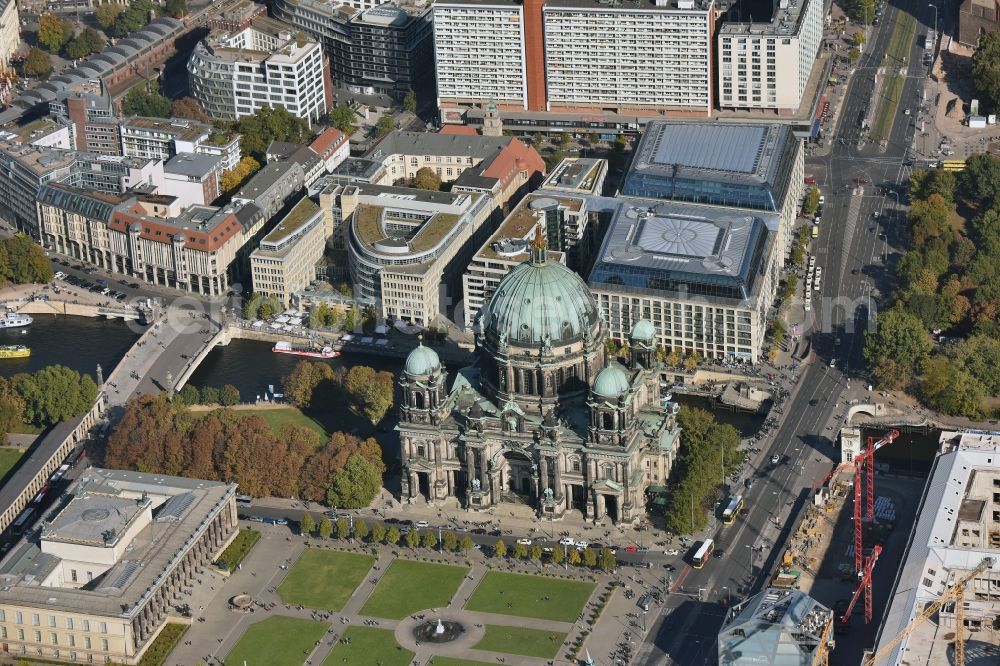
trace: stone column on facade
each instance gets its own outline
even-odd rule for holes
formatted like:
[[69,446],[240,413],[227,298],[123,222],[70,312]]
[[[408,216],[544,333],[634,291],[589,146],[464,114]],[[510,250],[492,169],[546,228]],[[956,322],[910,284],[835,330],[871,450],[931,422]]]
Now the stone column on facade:
[[473,479],[475,479],[475,449],[471,448],[466,448],[466,469],[467,479],[466,481],[467,489],[471,489]]
[[552,459],[555,467],[554,476],[554,486],[557,492],[561,493],[565,496],[561,475],[562,471],[563,460],[561,456],[557,456]]
[[419,485],[416,471],[410,471],[409,475],[410,483],[410,497],[412,498],[416,497],[419,493]]
[[[488,487],[488,475],[486,453],[485,449],[477,449],[480,458],[479,462],[480,464],[480,478],[481,488],[485,491]],[[496,497],[494,494],[494,502]]]
[[544,491],[549,488],[549,457],[543,454],[540,458],[540,471],[541,489],[540,494],[544,494]]
[[603,494],[597,494],[596,501],[596,508],[595,519],[599,519],[603,518],[606,514],[605,503],[605,498]]

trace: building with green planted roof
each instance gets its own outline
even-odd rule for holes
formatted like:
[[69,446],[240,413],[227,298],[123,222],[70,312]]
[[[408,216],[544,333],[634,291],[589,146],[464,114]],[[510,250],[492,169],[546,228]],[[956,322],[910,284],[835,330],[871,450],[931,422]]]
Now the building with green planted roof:
[[655,328],[648,322],[638,322],[633,329],[627,359],[611,358],[606,349],[608,330],[591,290],[579,275],[549,256],[540,226],[529,248],[529,260],[514,267],[501,281],[477,316],[477,351],[474,365],[459,369],[452,380],[435,352],[421,344],[408,357],[400,379],[400,431],[403,497],[410,499],[421,497],[439,506],[458,501],[468,511],[482,511],[506,503],[531,504],[542,518],[559,519],[573,511],[592,521],[607,517],[616,522],[639,523],[644,517],[652,486],[664,484],[681,443],[673,405],[661,399]]

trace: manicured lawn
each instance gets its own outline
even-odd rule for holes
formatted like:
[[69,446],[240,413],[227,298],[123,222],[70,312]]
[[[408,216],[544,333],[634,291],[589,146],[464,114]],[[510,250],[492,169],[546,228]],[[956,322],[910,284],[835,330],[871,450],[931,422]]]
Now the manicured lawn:
[[390,565],[359,614],[390,619],[401,619],[416,612],[431,608],[440,608],[447,605],[459,587],[469,569],[463,567],[441,564],[400,560],[396,560]]
[[340,611],[350,598],[356,587],[363,581],[376,559],[367,555],[310,548],[304,551],[278,589],[278,593],[284,603],[335,612]]
[[323,666],[336,666],[345,664],[361,666],[408,666],[414,658],[414,653],[399,646],[396,642],[392,630],[353,626],[345,631],[341,638],[350,641],[349,645],[339,641],[324,662]]
[[266,421],[272,430],[277,433],[283,425],[289,423],[310,429],[317,433],[320,439],[320,446],[328,442],[330,435],[321,423],[306,415],[297,408],[292,407],[285,409],[267,409],[255,410],[254,414],[259,416]]
[[157,636],[153,643],[149,646],[139,664],[139,666],[161,666],[166,660],[171,651],[187,630],[189,625],[174,623],[167,623]]
[[490,571],[483,579],[465,607],[468,610],[567,622],[575,622],[594,588],[592,583],[566,580],[523,574],[515,574]]
[[3,479],[13,467],[17,464],[24,452],[23,449],[8,447],[0,447],[0,479]]
[[897,23],[894,27],[887,53],[888,57],[885,64],[891,66],[907,65],[910,52],[916,34],[916,19],[910,14],[903,12],[896,12]]
[[428,662],[428,666],[496,666],[488,662],[475,661],[445,657],[435,656]]
[[223,552],[217,561],[220,565],[230,571],[234,571],[261,537],[261,534],[257,531],[249,529],[240,529],[238,535],[233,541]]
[[516,627],[492,625],[486,625],[484,638],[472,648],[474,649],[550,659],[556,656],[566,637],[566,633]]
[[325,623],[283,616],[273,616],[259,623],[250,626],[238,643],[225,659],[224,666],[243,666],[244,661],[248,664],[266,664],[270,666],[301,666],[313,650],[316,642],[322,639],[329,625]]

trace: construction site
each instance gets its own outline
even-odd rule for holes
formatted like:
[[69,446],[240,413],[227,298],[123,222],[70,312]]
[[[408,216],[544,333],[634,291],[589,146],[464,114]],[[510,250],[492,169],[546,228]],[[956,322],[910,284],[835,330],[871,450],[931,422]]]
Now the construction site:
[[[983,666],[1000,664],[1000,570],[992,564],[1000,561],[1000,456],[982,460],[989,467],[976,472],[966,472],[968,489],[956,512],[958,521],[944,511],[945,498],[935,496],[957,480],[940,469],[950,458],[942,454],[930,479],[892,474],[877,462],[877,451],[901,436],[895,429],[863,438],[857,429],[845,428],[841,435],[842,463],[812,489],[812,498],[793,533],[778,570],[770,584],[772,588],[794,588],[834,611],[833,629],[814,663],[874,666],[884,664],[948,664],[960,666]],[[981,448],[1000,453],[1000,435],[995,435]],[[943,454],[949,446],[944,433],[941,437]],[[980,528],[959,528],[963,520]],[[950,558],[955,564],[946,569],[943,561]],[[919,562],[921,548],[928,553]],[[967,627],[956,634],[956,626]]]

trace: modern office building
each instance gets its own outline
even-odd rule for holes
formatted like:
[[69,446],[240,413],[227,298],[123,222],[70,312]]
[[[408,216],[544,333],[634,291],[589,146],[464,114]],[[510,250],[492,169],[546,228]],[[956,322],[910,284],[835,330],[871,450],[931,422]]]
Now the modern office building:
[[181,153],[194,153],[220,157],[221,171],[234,169],[240,159],[240,134],[227,134],[215,130],[211,124],[184,118],[129,117],[120,123],[121,145],[121,155],[167,160]]
[[584,196],[602,196],[608,169],[607,160],[590,158],[575,158],[571,157],[563,159],[548,175],[542,185],[541,189],[552,192]]
[[[800,106],[817,56],[823,43],[824,0],[778,0],[771,16],[758,16],[755,23],[749,15],[746,22],[740,20],[724,22],[717,34],[718,79],[719,83],[718,104],[722,109],[770,109],[784,115],[796,113]],[[737,8],[735,4],[730,10],[730,19]]]
[[316,277],[316,265],[323,256],[328,229],[324,212],[310,197],[304,197],[296,205],[261,241],[258,248],[251,253],[250,258],[253,292],[265,296],[275,296],[283,305],[290,305],[295,292],[306,288]]
[[606,348],[607,330],[586,282],[564,265],[547,259],[544,236],[539,230],[531,245],[529,261],[516,267],[503,279],[483,311],[474,364],[458,370],[449,388],[448,373],[434,351],[421,345],[408,355],[400,379],[399,426],[403,497],[443,505],[459,500],[468,511],[481,511],[516,503],[533,507],[542,519],[561,519],[567,514],[595,522],[607,517],[617,524],[634,524],[645,516],[645,494],[650,485],[661,484],[668,476],[681,442],[674,410],[660,401],[661,364],[657,361],[652,324],[643,320],[631,332],[628,364],[610,357]]
[[597,0],[443,0],[434,3],[434,35],[439,110],[443,123],[464,122],[467,111],[495,100],[502,112],[528,112],[540,120],[546,113],[619,114],[633,117],[672,114],[706,118],[713,107],[713,35],[716,16],[712,0],[654,0],[650,2],[604,2]]
[[386,167],[378,184],[405,184],[422,168],[431,168],[444,183],[452,183],[452,191],[479,192],[489,195],[501,209],[512,206],[525,194],[539,185],[545,175],[545,163],[534,148],[513,137],[496,137],[475,135],[394,131],[387,135],[368,151],[364,158],[379,162]]
[[543,231],[549,248],[546,260],[566,265],[578,271],[580,243],[590,232],[587,200],[582,197],[561,195],[544,191],[527,195],[475,253],[462,277],[465,327],[472,331],[478,314],[496,290],[504,277],[512,270],[529,259],[531,242],[539,228]]
[[834,612],[806,594],[797,590],[769,588],[732,607],[728,612],[725,622],[718,635],[719,666],[751,666],[757,664],[774,664],[803,665],[819,663],[819,651],[829,649],[824,641],[832,641]]
[[101,79],[73,82],[66,87],[65,94],[48,104],[50,114],[60,120],[71,123],[75,130],[75,148],[79,150],[114,155],[122,154],[117,114],[111,95]]
[[473,248],[480,242],[495,209],[495,204],[489,196],[477,193],[437,192],[417,189],[358,184],[355,194],[341,196],[343,218],[351,217],[348,233],[348,254],[350,273],[356,296],[380,302],[383,317],[390,321],[402,321],[424,327],[433,325],[438,314],[447,312],[450,295],[457,294],[461,276]]
[[294,115],[311,121],[318,120],[331,106],[332,92],[321,45],[314,39],[286,24],[266,17],[256,17],[250,26],[236,32],[216,30],[196,46],[187,64],[193,94],[213,119],[234,120],[253,114],[259,108],[281,106]]
[[256,205],[250,203],[229,205],[221,209],[209,206],[193,206],[183,209],[176,197],[140,194],[104,194],[56,183],[43,186],[38,195],[38,211],[41,239],[46,247],[102,269],[151,284],[209,296],[223,296],[240,270],[237,262],[245,245],[255,239],[264,226],[267,219]]
[[762,357],[768,311],[775,298],[781,264],[776,238],[780,222],[777,214],[650,200],[622,200],[613,216],[588,281],[609,328],[609,336],[620,343],[626,342],[631,328],[640,320],[652,322],[660,348],[698,354],[703,357],[743,359],[755,363]]
[[213,203],[221,194],[220,182],[222,171],[219,157],[189,153],[182,153],[171,158],[163,164],[163,183],[158,189],[159,193],[176,197],[182,207],[193,205],[205,205]]
[[329,57],[332,78],[335,84],[358,94],[385,94],[401,101],[408,90],[420,91],[433,86],[431,4],[430,0],[389,0],[370,7],[357,7],[335,0],[277,0],[272,6],[274,15],[297,29],[303,30],[322,43]]
[[31,528],[0,562],[0,628],[4,651],[16,657],[88,664],[138,664],[167,621],[180,592],[198,585],[200,577],[237,533],[236,484],[134,472],[89,468],[73,481],[50,516]]
[[648,123],[637,146],[621,187],[621,194],[625,196],[687,202],[774,213],[780,216],[781,224],[776,234],[782,263],[791,239],[791,231],[797,215],[804,188],[804,147],[788,126],[780,124],[694,123],[656,120]]
[[965,631],[966,663],[970,663],[969,655],[980,654],[984,664],[994,659],[996,622],[1000,615],[1000,449],[1000,432],[974,431],[958,432],[941,432],[939,451],[916,512],[917,520],[902,562],[897,565],[894,584],[874,648],[881,651],[907,627],[913,618],[956,583],[970,575],[987,558],[992,558],[992,565],[966,583],[963,603],[964,627],[957,627],[955,601],[945,604],[941,610],[907,635],[880,663],[893,666],[901,664],[942,664],[954,661],[953,632]]

